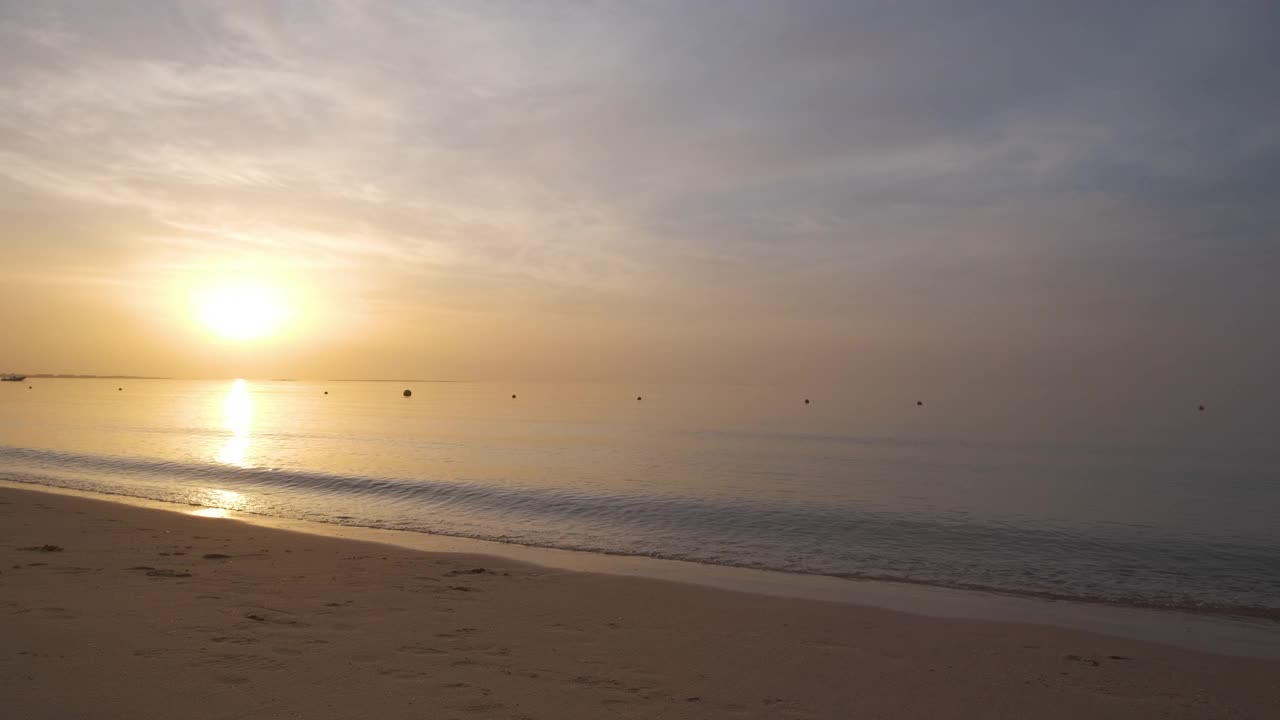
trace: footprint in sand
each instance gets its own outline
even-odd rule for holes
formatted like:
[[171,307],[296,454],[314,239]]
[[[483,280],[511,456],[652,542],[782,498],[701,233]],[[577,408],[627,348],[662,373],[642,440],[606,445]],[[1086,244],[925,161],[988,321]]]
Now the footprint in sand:
[[453,709],[464,712],[483,713],[491,713],[503,709],[505,705],[495,702],[477,702],[452,706],[448,706]]
[[268,671],[281,670],[287,666],[283,661],[259,655],[231,653],[221,653],[211,654],[207,653],[190,663],[190,667],[211,668],[229,670],[249,670]]
[[408,645],[399,648],[399,652],[417,655],[435,655],[446,654],[446,651],[433,647],[418,645]]
[[45,545],[20,547],[17,550],[23,551],[46,552],[63,552],[64,548],[58,545],[50,544],[43,544]]
[[423,680],[429,677],[428,673],[421,671],[404,668],[379,668],[377,672],[381,675],[403,680]]
[[132,654],[136,657],[154,660],[167,660],[179,657],[190,657],[198,653],[192,650],[168,648],[152,648],[154,649],[137,650]]
[[75,575],[101,572],[104,568],[92,568],[73,566],[53,566],[49,569],[61,574],[71,574]]
[[451,632],[446,632],[434,633],[432,637],[454,640],[466,638],[474,633],[478,632],[478,628],[466,627],[456,629]]
[[191,573],[182,570],[166,569],[153,569],[146,571],[145,574],[150,577],[173,578],[181,578],[192,577]]
[[309,624],[301,621],[278,616],[264,613],[259,613],[249,612],[242,615],[247,619],[255,622],[273,624],[294,627],[308,627]]
[[218,643],[235,644],[239,645],[254,644],[260,642],[256,638],[245,636],[219,636],[211,638],[211,642]]
[[31,608],[17,611],[13,614],[28,614],[49,619],[62,620],[70,620],[78,617],[75,613],[63,607],[42,607],[40,608]]
[[[1098,667],[1102,663],[1095,657],[1085,657],[1074,654],[1064,655],[1064,659],[1071,661],[1083,663],[1093,667]],[[1104,659],[1118,661],[1130,661],[1132,658],[1120,655],[1109,655]]]

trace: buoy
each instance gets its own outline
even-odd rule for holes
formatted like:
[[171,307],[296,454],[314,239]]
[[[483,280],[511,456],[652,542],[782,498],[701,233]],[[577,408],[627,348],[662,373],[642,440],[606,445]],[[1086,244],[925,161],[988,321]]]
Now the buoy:
[[123,388],[122,387],[118,387],[118,391],[122,391]]
[[636,399],[637,401],[641,401],[643,398],[641,396],[637,396]]
[[328,391],[324,391],[324,394],[327,395],[330,393]]
[[803,403],[807,405],[810,404],[810,400],[806,398]]
[[1201,412],[1205,411],[1205,406],[1203,405],[1199,405],[1197,409]]
[[511,397],[512,399],[516,399],[517,397],[517,395],[516,394],[512,394]]
[[923,406],[923,402],[921,401],[917,401],[917,406]]
[[412,391],[406,388],[403,392],[403,396],[406,397],[411,397],[412,395]]

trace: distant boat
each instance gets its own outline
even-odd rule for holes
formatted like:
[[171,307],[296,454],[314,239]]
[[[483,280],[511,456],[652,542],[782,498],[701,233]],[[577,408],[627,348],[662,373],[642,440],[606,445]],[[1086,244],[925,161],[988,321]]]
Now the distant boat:
[[17,382],[24,381],[27,377],[24,375],[4,375],[6,376],[0,377],[0,381],[7,382]]

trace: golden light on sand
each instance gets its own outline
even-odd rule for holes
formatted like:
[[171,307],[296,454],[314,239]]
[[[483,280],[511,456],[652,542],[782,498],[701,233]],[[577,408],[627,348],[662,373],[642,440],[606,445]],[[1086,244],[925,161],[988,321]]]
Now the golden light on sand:
[[212,518],[227,518],[231,517],[231,513],[225,509],[219,508],[200,508],[202,509],[192,510],[188,514],[201,517]]
[[261,282],[242,282],[216,286],[206,289],[198,295],[196,305],[199,319],[206,328],[217,335],[227,339],[243,341],[259,339],[275,334],[282,328],[291,315],[291,308],[285,296],[277,287]]

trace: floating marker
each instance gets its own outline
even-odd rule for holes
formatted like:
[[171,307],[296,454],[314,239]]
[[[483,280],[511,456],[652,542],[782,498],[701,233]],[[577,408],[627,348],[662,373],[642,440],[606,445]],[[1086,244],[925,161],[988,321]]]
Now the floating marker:
[[804,401],[804,404],[808,405],[809,403],[810,405],[810,401],[807,397]]
[[516,399],[517,397],[517,395],[516,394],[512,394],[511,397],[512,399]]
[[923,406],[923,402],[921,401],[917,401],[917,406]]
[[328,391],[324,391],[324,394],[327,395],[330,393]]
[[636,399],[637,401],[641,401],[643,398],[641,396],[637,396]]
[[122,391],[123,388],[121,387],[117,387],[118,391]]
[[1205,406],[1203,405],[1199,405],[1198,407],[1198,411],[1202,412],[1205,411]]
[[403,392],[403,396],[406,397],[411,397],[413,392],[409,389],[405,389]]

